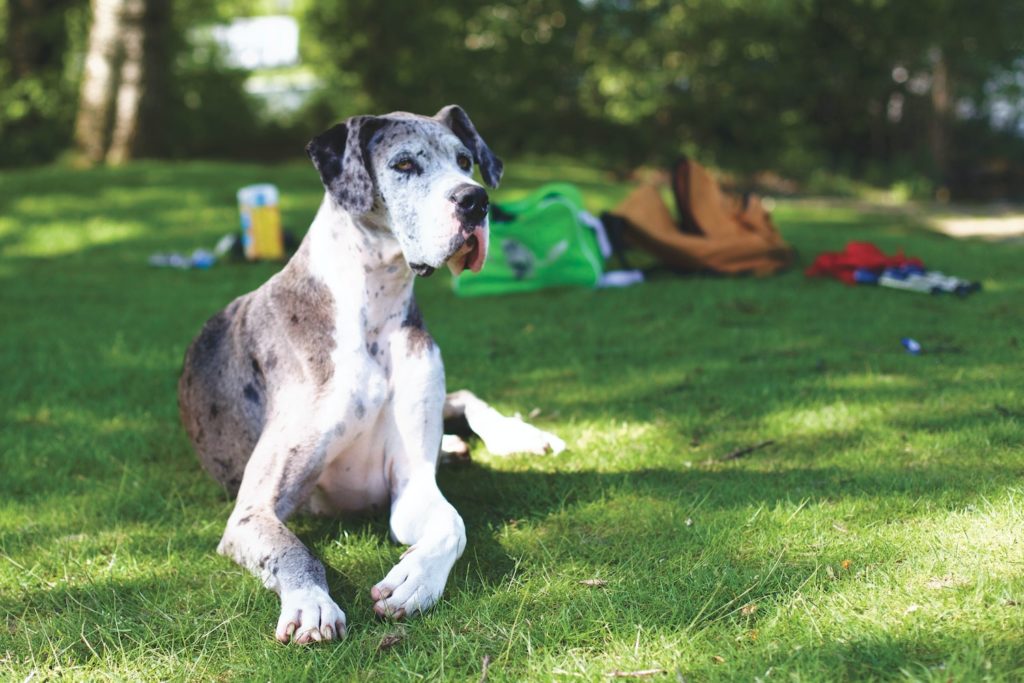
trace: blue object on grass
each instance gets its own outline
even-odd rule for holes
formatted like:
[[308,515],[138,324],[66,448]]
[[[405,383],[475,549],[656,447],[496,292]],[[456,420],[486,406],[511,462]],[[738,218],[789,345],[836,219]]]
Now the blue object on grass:
[[908,337],[901,338],[901,343],[905,348],[907,352],[913,355],[919,355],[923,349],[919,342],[912,338]]
[[878,284],[879,274],[871,269],[865,268],[859,268],[854,271],[854,281],[858,284],[865,284],[874,285]]

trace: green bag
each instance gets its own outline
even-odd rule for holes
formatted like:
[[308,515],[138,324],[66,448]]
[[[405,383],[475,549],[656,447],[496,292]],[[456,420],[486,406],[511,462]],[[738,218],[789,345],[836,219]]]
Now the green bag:
[[454,291],[461,296],[475,296],[533,291],[549,287],[576,286],[595,287],[603,272],[603,261],[594,232],[582,221],[583,204],[581,194],[575,186],[565,183],[552,183],[543,186],[525,198],[492,206],[490,225],[490,246],[487,262],[480,273],[474,274],[467,271],[453,280]]

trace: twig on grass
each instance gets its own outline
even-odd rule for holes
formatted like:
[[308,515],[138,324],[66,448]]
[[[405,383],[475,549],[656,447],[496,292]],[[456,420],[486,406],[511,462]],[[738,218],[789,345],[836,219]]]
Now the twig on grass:
[[405,635],[401,633],[392,633],[384,636],[378,645],[377,650],[379,652],[383,652],[390,649],[402,641]]
[[656,669],[652,669],[633,671],[614,671],[606,674],[606,677],[611,678],[642,678],[665,674],[666,670],[658,668]]
[[998,413],[1004,417],[1017,418],[1024,418],[1024,413],[1017,411],[1012,410],[1000,404],[996,404],[994,408]]
[[481,676],[478,683],[485,683],[488,673],[489,665],[491,661],[490,655],[485,655],[482,659],[482,665]]
[[607,581],[596,578],[591,579],[587,579],[578,581],[579,584],[590,587],[597,588],[603,587],[607,586]]
[[775,440],[766,440],[753,445],[737,449],[730,452],[719,458],[719,461],[727,461],[739,459],[748,455],[753,452],[774,444]]

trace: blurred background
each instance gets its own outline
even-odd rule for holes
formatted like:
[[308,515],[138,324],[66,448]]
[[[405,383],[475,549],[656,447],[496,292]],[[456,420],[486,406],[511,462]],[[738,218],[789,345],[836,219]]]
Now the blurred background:
[[642,164],[663,164],[684,153],[775,192],[840,192],[847,183],[864,183],[906,198],[991,200],[1019,197],[1024,190],[1024,8],[1022,0],[686,0],[534,0],[415,3],[393,0],[211,0],[2,0],[0,9],[0,166],[118,164],[136,158],[221,158],[268,161],[300,157],[311,134],[348,115],[401,109],[430,114],[451,101],[464,105],[502,156],[519,158],[536,153],[565,155],[624,175]]

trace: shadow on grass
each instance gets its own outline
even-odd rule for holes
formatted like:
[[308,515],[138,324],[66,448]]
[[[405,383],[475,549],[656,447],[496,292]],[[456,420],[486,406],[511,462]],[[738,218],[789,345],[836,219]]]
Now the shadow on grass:
[[[797,468],[784,472],[751,472],[738,469],[680,472],[655,468],[619,473],[576,472],[568,473],[505,472],[475,465],[441,471],[442,487],[467,521],[470,545],[454,572],[438,620],[473,603],[500,629],[513,625],[516,606],[531,609],[587,610],[602,605],[618,617],[605,626],[611,639],[631,642],[641,622],[647,639],[698,631],[723,619],[754,630],[758,618],[739,614],[744,603],[789,597],[809,586],[824,593],[840,587],[845,578],[825,575],[823,564],[837,565],[843,556],[829,550],[788,555],[780,565],[776,548],[751,548],[741,529],[751,506],[793,501],[795,496],[819,496],[819,503],[854,499],[881,504],[894,497],[919,498],[952,494],[964,504],[992,494],[1015,476],[1006,468],[993,468],[994,480],[982,488],[963,490],[955,482],[965,477],[963,470],[931,470],[895,476],[883,471],[865,475],[836,468]],[[146,516],[144,531],[117,552],[128,561],[153,560],[162,564],[142,577],[94,579],[75,586],[59,585],[27,591],[0,602],[1,608],[35,633],[62,644],[61,661],[86,664],[128,646],[175,656],[211,639],[224,642],[266,640],[277,615],[277,600],[225,558],[214,558],[211,538],[174,529],[195,523],[195,519],[167,509],[159,524]],[[907,663],[948,662],[949,652],[970,651],[976,633],[919,627],[914,637],[903,638],[880,632],[877,638],[814,645],[811,663],[832,663],[837,673],[854,679],[894,671]],[[374,625],[368,589],[383,573],[376,556],[365,553],[326,561],[329,586],[355,628],[378,638],[390,627]],[[386,523],[382,517],[356,517],[344,521],[300,518],[296,526],[302,539],[314,549],[336,544],[340,527],[359,536],[385,537]],[[512,589],[524,565],[543,566],[558,590]],[[766,665],[763,650],[745,662],[740,648],[735,666],[746,668],[801,664],[801,652],[778,653]],[[615,578],[605,597],[594,597],[594,590],[576,585],[596,571]],[[171,541],[162,542],[161,526],[172,536],[177,558],[194,564],[191,572],[180,573],[167,562]],[[521,526],[530,528],[534,537],[510,549],[502,535]],[[131,511],[148,503],[142,499],[131,501],[120,521],[123,535],[133,536]],[[650,611],[661,583],[674,599]],[[1021,652],[1019,638],[1007,638],[1008,652]],[[96,554],[98,564],[111,555],[109,549]],[[690,514],[698,520],[694,528],[682,522]],[[902,521],[935,511],[902,514]],[[675,518],[659,517],[672,508],[680,513]],[[78,561],[88,562],[88,553],[75,552]],[[36,532],[33,543],[51,543]],[[223,626],[237,620],[239,625],[229,632]],[[543,634],[543,624],[530,627]]]
[[1020,654],[1024,651],[1024,637],[1017,633],[1007,633],[997,642],[980,643],[978,634],[970,629],[946,624],[939,628],[919,628],[909,634],[894,635],[881,629],[872,635],[827,642],[793,651],[779,653],[767,663],[762,650],[745,657],[742,652],[734,664],[738,669],[749,672],[750,677],[767,677],[772,670],[828,670],[830,679],[855,681],[876,680],[906,680],[943,682],[975,679],[981,671],[997,672],[996,679],[1011,680],[1021,672]]

